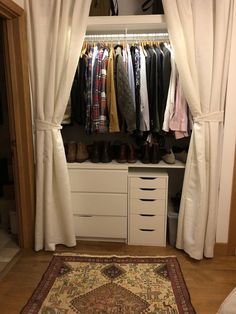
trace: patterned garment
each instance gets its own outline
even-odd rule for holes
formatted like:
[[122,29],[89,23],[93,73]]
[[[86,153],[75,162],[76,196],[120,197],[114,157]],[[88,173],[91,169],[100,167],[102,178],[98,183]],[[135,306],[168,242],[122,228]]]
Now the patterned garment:
[[91,78],[92,68],[92,64],[93,48],[91,48],[88,55],[87,62],[87,69],[85,73],[86,85],[87,95],[86,96],[87,101],[86,112],[86,119],[85,130],[86,134],[90,134],[91,132],[91,93],[91,83],[92,85]]
[[101,93],[101,82],[102,84],[101,77],[101,72],[103,53],[103,49],[100,47],[94,63],[94,69],[93,69],[95,74],[93,77],[93,83],[92,81],[93,87],[93,93],[92,98],[93,96],[93,101],[91,111],[91,132],[93,133],[97,133],[99,132],[100,118],[100,113]]
[[107,72],[108,58],[108,50],[104,48],[103,57],[101,61],[100,76],[100,105],[99,124],[99,133],[106,133],[108,130],[108,110],[107,106],[106,87]]

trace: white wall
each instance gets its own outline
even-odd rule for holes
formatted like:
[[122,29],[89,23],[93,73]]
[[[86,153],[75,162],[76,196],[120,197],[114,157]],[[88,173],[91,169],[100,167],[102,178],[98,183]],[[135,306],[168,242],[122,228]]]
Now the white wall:
[[13,0],[13,2],[17,3],[20,7],[24,8],[24,0]]
[[[118,0],[119,14],[120,15],[130,15],[134,14],[135,15],[140,14],[144,14],[141,8],[141,7],[145,0]],[[151,14],[151,12],[148,13]]]
[[217,225],[216,243],[228,243],[228,235],[230,212],[231,195],[232,189],[232,185],[234,162],[235,145],[236,137],[236,90],[235,86],[236,78],[236,71],[235,73],[236,65],[236,6],[234,6],[234,21],[232,37],[229,71],[227,94],[225,116],[224,140],[223,145],[223,152],[222,161],[221,176],[219,200],[219,205]]

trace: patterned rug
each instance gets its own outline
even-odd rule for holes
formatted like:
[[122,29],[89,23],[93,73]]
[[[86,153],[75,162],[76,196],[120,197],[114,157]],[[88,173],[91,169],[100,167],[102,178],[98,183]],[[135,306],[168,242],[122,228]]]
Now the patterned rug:
[[136,257],[100,256],[70,255],[67,254],[63,255],[55,255],[49,265],[41,281],[30,299],[21,312],[23,314],[41,313],[44,314],[66,314],[70,313],[91,314],[137,314],[141,313],[164,314],[171,314],[182,313],[186,314],[195,313],[182,273],[176,257]]

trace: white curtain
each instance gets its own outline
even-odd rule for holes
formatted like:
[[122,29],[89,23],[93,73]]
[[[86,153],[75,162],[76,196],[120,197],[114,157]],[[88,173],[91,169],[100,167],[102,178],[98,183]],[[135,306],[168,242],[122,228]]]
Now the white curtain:
[[60,130],[63,117],[69,97],[74,75],[76,70],[85,33],[91,0],[25,0],[25,8],[27,16],[27,26],[29,53],[30,79],[36,131],[35,137],[36,147],[36,215],[35,238],[35,249],[55,250],[56,244],[63,244],[67,246],[72,246],[76,244],[70,196],[70,188],[63,143]]
[[216,226],[220,169],[223,129],[223,122],[226,90],[232,26],[234,0],[163,0],[164,11],[171,43],[173,47],[180,78],[194,121],[193,128],[185,173],[179,217],[177,241],[177,247],[184,250],[193,258],[202,260],[203,256],[213,257],[216,232]]

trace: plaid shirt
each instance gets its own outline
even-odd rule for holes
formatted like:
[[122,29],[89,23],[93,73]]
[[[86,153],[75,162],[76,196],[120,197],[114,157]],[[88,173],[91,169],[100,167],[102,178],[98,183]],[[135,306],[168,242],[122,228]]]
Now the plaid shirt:
[[93,83],[92,81],[93,87],[93,95],[92,93],[93,101],[91,111],[91,132],[93,133],[97,133],[99,132],[100,114],[101,91],[101,69],[103,53],[103,49],[99,48],[98,54],[97,54],[94,65],[94,70],[93,68],[95,74],[93,77]]
[[85,130],[86,134],[90,134],[91,132],[91,80],[92,66],[92,62],[93,48],[91,48],[88,55],[87,62],[87,67],[85,72],[86,86],[86,91],[87,93],[86,98],[87,102],[86,109],[86,119]]
[[104,49],[103,57],[101,62],[100,75],[100,101],[100,106],[99,125],[99,131],[100,133],[104,133],[108,132],[108,110],[107,105],[106,86],[107,75],[108,55],[108,50],[106,49]]

